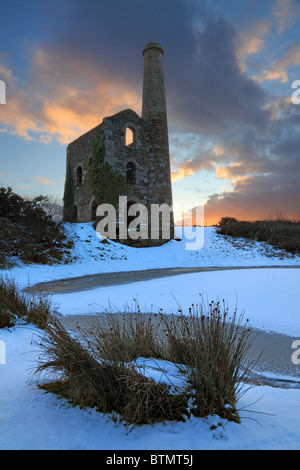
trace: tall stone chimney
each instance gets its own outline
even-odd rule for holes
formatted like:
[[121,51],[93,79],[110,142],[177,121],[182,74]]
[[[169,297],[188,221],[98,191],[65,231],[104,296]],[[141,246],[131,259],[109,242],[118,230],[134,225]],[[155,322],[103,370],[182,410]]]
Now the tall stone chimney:
[[146,45],[143,51],[144,61],[143,93],[142,112],[142,118],[146,120],[161,118],[166,118],[167,114],[165,88],[163,67],[163,63],[162,59],[164,54],[162,47],[158,43],[151,42]]
[[[158,204],[168,204],[171,208],[173,203],[172,198],[171,178],[169,148],[166,98],[164,77],[163,62],[164,50],[158,43],[150,42],[145,47],[143,51],[144,61],[143,91],[142,112],[142,118],[148,123],[151,130],[149,137],[151,144],[151,150],[149,154],[149,161],[152,166],[152,169],[149,181],[152,186],[152,193],[151,200]],[[174,228],[173,211],[171,214],[171,239],[174,235]]]

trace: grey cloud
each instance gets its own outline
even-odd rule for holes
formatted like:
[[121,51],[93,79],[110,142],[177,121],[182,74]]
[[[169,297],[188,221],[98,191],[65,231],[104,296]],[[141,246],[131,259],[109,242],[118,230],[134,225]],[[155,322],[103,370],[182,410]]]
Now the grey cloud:
[[[148,41],[159,41],[166,50],[164,60],[170,130],[179,129],[183,132],[199,134],[198,147],[180,148],[178,158],[174,157],[175,169],[182,169],[187,174],[204,169],[213,170],[213,158],[221,165],[230,165],[238,161],[241,165],[230,168],[233,176],[252,176],[248,183],[237,182],[233,192],[210,197],[207,207],[217,209],[251,207],[257,208],[262,201],[264,205],[294,207],[299,206],[299,146],[300,106],[286,106],[282,103],[277,106],[278,115],[274,116],[273,111],[272,96],[250,78],[240,66],[237,55],[238,32],[235,26],[224,17],[211,14],[208,2],[197,2],[193,0],[127,0],[94,1],[64,0],[64,18],[53,39],[50,35],[47,43],[45,39],[34,45],[48,56],[50,61],[44,69],[31,67],[30,88],[50,87],[46,89],[50,103],[57,90],[63,90],[63,84],[69,85],[78,84],[89,89],[97,86],[97,80],[109,80],[120,83],[141,95],[143,62],[142,49]],[[78,101],[77,94],[72,101],[72,96],[68,97],[67,107],[77,111],[77,115],[87,115],[90,102]],[[211,152],[214,145],[224,146],[225,152],[217,157]],[[50,8],[47,1],[49,21],[57,14],[56,8]],[[49,85],[49,70],[53,84]]]
[[261,109],[267,97],[262,88],[246,76],[239,66],[236,52],[238,35],[234,26],[224,18],[213,15],[198,2],[182,0],[154,0],[150,2],[138,0],[117,0],[84,3],[78,0],[73,0],[66,26],[55,41],[40,45],[53,57],[53,75],[60,74],[69,80],[76,79],[70,69],[70,63],[78,61],[82,66],[83,77],[85,67],[99,68],[99,76],[119,78],[126,85],[141,90],[143,61],[141,50],[148,41],[160,41],[166,52],[164,61],[170,126],[184,126],[187,131],[204,133],[221,132],[235,125],[263,126],[268,118],[268,112]]
[[223,18],[207,23],[204,27],[195,37],[197,49],[197,55],[187,54],[183,62],[178,66],[177,70],[173,69],[171,88],[170,107],[172,115],[189,130],[205,133],[223,132],[229,129],[233,131],[242,126],[251,126],[255,128],[265,126],[270,113],[262,108],[267,100],[267,95],[260,86],[246,76],[244,72],[240,69],[236,53],[236,31],[232,24]]
[[232,216],[244,220],[258,219],[270,214],[282,213],[294,217],[299,214],[300,206],[300,197],[299,182],[292,179],[283,179],[280,175],[272,176],[258,176],[246,184],[242,183],[237,184],[234,191],[221,194],[215,194],[210,197],[205,207],[205,213],[207,218],[216,221],[224,216]]

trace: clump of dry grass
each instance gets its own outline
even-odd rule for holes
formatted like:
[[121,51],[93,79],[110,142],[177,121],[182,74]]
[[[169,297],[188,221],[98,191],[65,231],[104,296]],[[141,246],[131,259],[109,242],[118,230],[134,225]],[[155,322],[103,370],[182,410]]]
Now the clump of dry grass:
[[[183,315],[181,308],[178,315],[164,315],[162,311],[158,314],[145,315],[140,312],[119,314],[107,312],[105,322],[96,322],[86,329],[77,325],[78,335],[71,335],[54,316],[48,323],[40,345],[44,353],[37,368],[37,372],[49,371],[56,381],[41,386],[47,390],[64,396],[76,405],[94,407],[99,411],[106,413],[117,413],[129,424],[144,424],[159,421],[183,419],[191,413],[199,417],[216,414],[229,420],[240,422],[236,406],[244,382],[248,381],[253,363],[247,363],[245,355],[253,340],[253,332],[246,321],[243,325],[243,315],[238,316],[235,310],[231,316],[224,303],[212,302],[206,307],[203,302],[198,305],[192,305],[188,315]],[[166,385],[147,378],[138,372],[134,365],[134,360],[141,356],[159,358],[173,362],[187,378],[187,387],[171,393],[170,388]]]
[[45,328],[46,325],[52,313],[51,303],[49,299],[41,297],[33,297],[21,290],[13,279],[0,277],[0,328],[11,327],[19,320],[34,324],[40,328]]
[[159,331],[160,325],[153,321],[152,315],[149,315],[141,313],[138,306],[134,313],[106,313],[103,321],[95,321],[85,333],[86,341],[93,343],[93,348],[97,350],[100,357],[107,360],[128,362],[134,360],[139,357],[148,357],[163,358],[163,343]]
[[12,326],[15,322],[17,318],[24,317],[26,316],[28,304],[25,296],[21,295],[14,281],[10,279],[3,279],[1,276],[0,281],[0,328]]
[[206,307],[203,302],[197,305],[193,305],[189,310],[189,315],[174,316],[172,320],[165,320],[165,327],[167,331],[166,356],[179,365],[180,369],[186,373],[193,389],[193,414],[200,417],[217,414],[222,417],[239,422],[236,406],[237,400],[241,391],[243,382],[249,375],[255,363],[246,361],[246,354],[254,338],[253,330],[248,326],[248,319],[243,326],[243,315],[238,315],[236,310],[230,315],[224,302],[212,302]]
[[[104,343],[95,340],[95,335],[88,336],[86,332],[82,332],[81,340],[69,334],[56,317],[46,327],[46,335],[42,338],[41,346],[45,353],[36,369],[36,373],[40,373],[46,370],[57,377],[55,382],[42,384],[41,388],[64,396],[74,404],[83,407],[93,407],[104,413],[117,413],[129,424],[139,425],[168,420],[183,420],[187,409],[187,397],[183,394],[173,395],[165,384],[157,383],[137,372],[133,365],[125,364],[124,357],[129,358],[125,352],[123,359],[112,358],[111,345],[106,354],[102,354]],[[109,334],[109,339],[106,344],[113,338]]]

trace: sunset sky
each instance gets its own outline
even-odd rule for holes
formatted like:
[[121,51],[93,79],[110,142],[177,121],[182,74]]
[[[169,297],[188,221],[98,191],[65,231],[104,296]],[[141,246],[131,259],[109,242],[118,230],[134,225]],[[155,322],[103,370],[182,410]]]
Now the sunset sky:
[[101,122],[106,117],[129,107],[141,114],[143,66],[142,50],[147,42],[159,42],[165,50],[164,63],[173,187],[174,208],[205,205],[205,224],[215,223],[223,216],[232,216],[249,220],[279,213],[294,217],[300,214],[300,104],[292,103],[293,81],[300,80],[300,0],[15,0],[0,0],[0,79],[6,83],[6,104],[0,104],[0,186],[10,186],[20,194],[28,196],[43,194],[62,198],[64,185],[66,147],[68,143]]

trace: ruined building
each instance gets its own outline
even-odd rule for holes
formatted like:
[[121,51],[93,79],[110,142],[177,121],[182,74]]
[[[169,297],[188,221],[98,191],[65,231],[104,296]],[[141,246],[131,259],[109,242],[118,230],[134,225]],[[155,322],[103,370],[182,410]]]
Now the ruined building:
[[[163,59],[164,51],[158,43],[148,43],[143,50],[144,63],[142,117],[129,108],[112,116],[104,118],[102,123],[70,143],[67,148],[67,169],[71,168],[74,180],[74,202],[73,211],[74,221],[81,222],[88,222],[96,219],[97,202],[91,191],[88,179],[87,165],[91,158],[93,141],[96,136],[104,138],[106,153],[106,161],[123,176],[127,184],[127,192],[128,208],[135,203],[142,203],[148,208],[149,216],[151,211],[150,204],[166,204],[172,207],[172,194],[167,119],[166,100],[163,67]],[[162,240],[150,240],[142,242],[141,246],[150,246],[162,243]],[[173,213],[171,212],[170,221],[171,225],[170,238],[173,238],[174,228]],[[129,129],[132,138],[130,144],[125,140]]]

